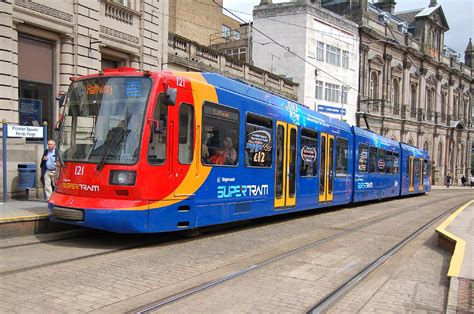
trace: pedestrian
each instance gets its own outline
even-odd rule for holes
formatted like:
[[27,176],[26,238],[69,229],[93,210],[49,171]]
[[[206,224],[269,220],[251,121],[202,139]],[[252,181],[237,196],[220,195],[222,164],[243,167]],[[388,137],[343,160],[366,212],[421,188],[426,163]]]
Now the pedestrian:
[[471,189],[473,186],[474,188],[474,175],[471,175],[470,182]]
[[466,183],[467,181],[464,175],[461,177],[461,182],[462,186],[466,186]]
[[48,148],[44,150],[40,166],[41,170],[41,181],[43,184],[46,195],[46,199],[49,200],[54,189],[55,184],[54,180],[55,176],[56,164],[57,156],[59,156],[56,148],[56,144],[54,140],[49,140],[47,144]]
[[452,178],[449,173],[448,173],[445,179],[445,183],[447,188],[449,188]]

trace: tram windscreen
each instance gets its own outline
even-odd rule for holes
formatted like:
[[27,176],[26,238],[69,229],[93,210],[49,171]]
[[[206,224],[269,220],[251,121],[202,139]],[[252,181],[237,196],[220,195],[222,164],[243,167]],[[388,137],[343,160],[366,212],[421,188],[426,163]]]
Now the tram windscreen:
[[140,140],[143,128],[144,114],[152,82],[150,78],[140,77],[100,77],[73,82],[71,86],[67,97],[58,146],[63,160],[104,164],[104,163],[133,164],[138,160]]

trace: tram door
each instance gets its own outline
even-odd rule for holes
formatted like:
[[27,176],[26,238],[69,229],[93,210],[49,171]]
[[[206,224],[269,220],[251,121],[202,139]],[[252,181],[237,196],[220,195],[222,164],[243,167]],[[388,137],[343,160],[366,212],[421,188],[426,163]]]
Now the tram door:
[[423,191],[423,163],[424,161],[421,157],[419,160],[419,191]]
[[413,156],[409,156],[409,163],[408,167],[409,175],[409,192],[413,192],[414,190],[414,158]]
[[319,202],[331,202],[333,199],[334,175],[334,166],[333,162],[334,152],[334,136],[325,133],[321,133],[320,150],[319,184]]
[[288,207],[293,207],[296,203],[296,165],[297,133],[297,127],[294,125],[278,121],[277,121],[276,144],[276,156],[275,179],[275,197],[274,202],[275,208]]

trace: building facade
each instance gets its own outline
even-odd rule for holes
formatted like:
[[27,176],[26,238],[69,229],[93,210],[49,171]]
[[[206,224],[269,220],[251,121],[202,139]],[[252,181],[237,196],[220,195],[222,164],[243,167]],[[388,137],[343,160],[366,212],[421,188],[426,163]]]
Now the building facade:
[[264,0],[253,10],[253,26],[257,31],[253,31],[253,40],[252,57],[254,64],[276,74],[286,76],[299,83],[298,100],[308,107],[330,116],[347,122],[353,126],[356,122],[356,116],[359,74],[359,40],[358,29],[356,24],[322,7],[319,1],[309,0],[302,0],[275,4],[270,1]]
[[[167,62],[168,24],[168,0],[102,0],[98,1],[82,0],[49,1],[43,0],[6,0],[0,2],[0,82],[0,120],[13,124],[48,125],[48,138],[53,138],[53,127],[58,117],[59,111],[56,98],[59,92],[67,91],[71,76],[82,76],[108,67],[128,66],[149,70],[159,70]],[[12,138],[7,140],[8,162],[8,191],[16,191],[17,164],[23,162],[39,162],[43,144],[29,140]]]
[[450,28],[441,7],[435,0],[431,0],[428,7],[404,12],[394,13],[395,2],[391,0],[380,0],[373,5],[366,0],[348,1],[332,1],[323,1],[323,5],[337,13],[350,16],[359,26],[361,44],[360,49],[360,92],[358,105],[357,124],[366,128],[366,121],[372,131],[390,138],[410,144],[429,151],[432,161],[432,183],[443,184],[445,176],[449,174],[459,180],[462,175],[468,177],[471,171],[470,158],[473,133],[472,126],[472,100],[473,86],[472,63],[467,56],[466,64],[461,63],[458,54],[444,45],[444,33]]

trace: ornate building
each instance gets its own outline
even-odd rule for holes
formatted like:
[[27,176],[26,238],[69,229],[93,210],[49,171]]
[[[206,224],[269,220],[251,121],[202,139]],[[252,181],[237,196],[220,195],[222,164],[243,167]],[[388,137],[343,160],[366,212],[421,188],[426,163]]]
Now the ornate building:
[[444,34],[449,28],[442,7],[432,0],[427,8],[394,13],[395,0],[380,0],[373,5],[365,0],[353,1],[323,1],[323,6],[342,15],[348,14],[359,26],[361,43],[360,50],[360,73],[357,124],[363,127],[367,124],[373,132],[428,150],[432,159],[432,181],[436,184],[443,184],[445,175],[449,173],[456,178],[470,175],[471,169],[470,161],[471,145],[474,133],[472,127],[472,99],[473,87],[472,62],[473,55],[471,42],[466,51],[466,65],[459,62],[459,54],[444,45]]
[[[2,0],[0,6],[0,120],[15,124],[24,124],[27,117],[29,125],[48,124],[48,139],[53,136],[53,127],[58,117],[58,107],[55,95],[62,91],[67,91],[71,76],[78,76],[96,72],[102,68],[129,66],[141,69],[158,70],[167,62],[168,22],[168,0],[103,0],[97,1],[79,0],[48,1],[44,0]],[[17,164],[23,162],[39,162],[42,150],[42,142],[12,138],[7,140],[8,162],[8,191],[16,191]]]

